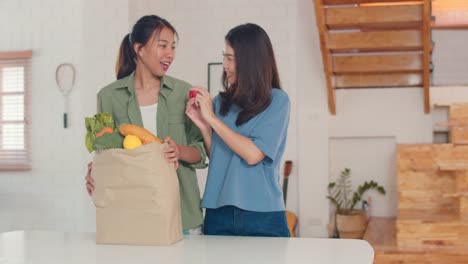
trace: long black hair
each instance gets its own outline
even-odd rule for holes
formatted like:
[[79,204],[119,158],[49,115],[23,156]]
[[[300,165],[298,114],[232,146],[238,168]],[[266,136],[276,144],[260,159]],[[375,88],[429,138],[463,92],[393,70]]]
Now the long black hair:
[[120,79],[125,77],[132,73],[136,68],[136,62],[137,58],[133,46],[134,43],[139,43],[144,46],[151,38],[155,34],[159,34],[163,28],[167,28],[171,30],[177,38],[178,37],[177,33],[174,27],[166,20],[158,16],[154,15],[148,15],[140,18],[132,28],[132,32],[126,35],[123,39],[120,46],[118,57],[116,63],[116,70],[115,68],[117,79]]
[[220,93],[221,99],[221,105],[220,112],[224,117],[233,103],[242,109],[237,118],[236,125],[239,126],[245,123],[255,116],[263,111],[270,105],[272,98],[272,88],[276,88],[281,89],[280,81],[275,58],[271,42],[265,30],[256,24],[247,23],[236,27],[230,30],[225,37],[225,42],[231,46],[235,54],[237,80],[234,84],[228,85],[228,81],[225,73],[223,73],[223,85],[226,90]]

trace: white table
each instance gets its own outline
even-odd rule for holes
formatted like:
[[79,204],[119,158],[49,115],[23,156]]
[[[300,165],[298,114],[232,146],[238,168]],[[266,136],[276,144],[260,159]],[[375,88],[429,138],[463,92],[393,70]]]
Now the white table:
[[95,233],[66,233],[46,231],[15,231],[11,232],[0,233],[0,264],[85,264],[139,264],[152,263],[150,264],[195,263],[220,264],[231,263],[236,264],[265,263],[269,264],[308,263],[329,264],[333,263],[360,264],[372,264],[374,255],[373,249],[367,242],[362,240],[303,238],[269,238],[247,237],[207,236],[187,236],[181,241],[171,246],[165,247],[139,246],[105,245],[95,245]]

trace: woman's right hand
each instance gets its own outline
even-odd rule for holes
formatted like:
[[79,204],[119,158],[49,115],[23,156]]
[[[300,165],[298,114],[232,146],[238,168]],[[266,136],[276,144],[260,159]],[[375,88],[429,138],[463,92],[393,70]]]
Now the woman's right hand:
[[201,108],[197,105],[196,98],[191,98],[187,103],[185,112],[186,114],[198,128],[202,131],[211,129],[210,125],[206,122],[201,113]]
[[91,196],[94,190],[94,184],[93,186],[94,181],[92,177],[91,176],[92,166],[92,162],[88,163],[88,168],[87,173],[85,178],[86,180],[86,188],[89,195],[90,196]]

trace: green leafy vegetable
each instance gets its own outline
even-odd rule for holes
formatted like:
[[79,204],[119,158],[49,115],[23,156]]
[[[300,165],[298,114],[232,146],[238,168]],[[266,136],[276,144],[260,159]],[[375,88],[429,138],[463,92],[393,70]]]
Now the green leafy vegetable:
[[122,147],[124,137],[120,134],[118,130],[116,130],[112,133],[107,133],[95,139],[94,144],[94,150],[102,150],[114,148],[123,148],[123,145]]
[[[115,123],[113,119],[109,113],[99,113],[91,117],[85,118],[85,124],[87,132],[85,139],[85,144],[87,149],[90,153],[95,150],[100,150],[112,148],[122,148],[122,144],[123,138],[120,134],[115,128]],[[113,133],[106,133],[99,137],[95,135],[102,131],[106,127],[113,129]]]

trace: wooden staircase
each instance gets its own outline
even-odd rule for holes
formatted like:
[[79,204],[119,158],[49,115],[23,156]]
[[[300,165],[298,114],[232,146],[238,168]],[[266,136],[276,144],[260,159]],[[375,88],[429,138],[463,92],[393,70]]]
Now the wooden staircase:
[[431,20],[431,0],[412,1],[408,0],[314,0],[317,24],[319,32],[324,69],[328,94],[329,110],[331,114],[336,115],[335,89],[358,88],[403,87],[423,87],[425,112],[429,112],[430,59],[432,47],[430,24]]
[[374,247],[376,255],[374,263],[380,264],[385,263],[468,263],[468,104],[458,104],[450,106],[449,119],[451,144],[429,144],[399,145],[397,157],[398,167],[398,219],[372,219],[364,238]]

